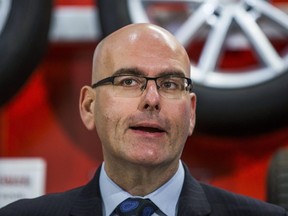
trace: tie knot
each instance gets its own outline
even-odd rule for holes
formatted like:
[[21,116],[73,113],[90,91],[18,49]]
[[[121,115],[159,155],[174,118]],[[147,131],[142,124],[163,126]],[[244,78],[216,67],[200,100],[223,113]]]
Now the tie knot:
[[120,216],[151,216],[158,208],[150,199],[132,198],[128,198],[118,205],[116,209],[115,208],[115,213],[116,213]]

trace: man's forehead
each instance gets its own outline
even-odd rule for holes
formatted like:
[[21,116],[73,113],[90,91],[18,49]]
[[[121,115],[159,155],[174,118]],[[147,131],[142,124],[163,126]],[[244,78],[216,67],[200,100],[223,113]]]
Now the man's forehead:
[[168,50],[161,49],[155,48],[144,48],[139,51],[138,50],[139,47],[137,47],[136,50],[129,50],[129,48],[123,52],[113,53],[110,57],[111,67],[114,71],[118,70],[122,68],[136,68],[143,73],[147,75],[162,73],[168,71],[183,71],[186,75],[187,71],[188,73],[187,66],[191,64],[185,60],[187,59],[182,55],[176,52],[172,52]]
[[129,47],[133,49],[134,46],[141,46],[149,48],[158,47],[162,47],[160,46],[167,48],[167,49],[176,50],[180,48],[180,44],[176,41],[174,37],[173,37],[165,31],[150,27],[151,28],[136,29],[132,29],[128,31],[124,31],[118,34],[117,33],[110,38],[109,39],[108,43],[110,43],[114,49],[120,48],[124,48],[124,49]]
[[[123,28],[113,33],[102,41],[99,49],[101,54],[97,56],[101,58],[101,63],[105,62],[102,66],[109,68],[112,73],[120,68],[115,65],[122,66],[135,67],[139,65],[121,65],[122,61],[124,64],[127,62],[133,63],[133,61],[141,62],[141,57],[145,62],[144,58],[151,61],[151,65],[155,56],[159,61],[162,56],[163,62],[168,59],[175,59],[176,63],[187,64],[186,55],[187,55],[185,50],[175,37],[165,30],[157,26],[152,25],[148,24],[134,24]],[[96,61],[94,58],[94,64]],[[185,67],[184,65],[181,66]]]
[[[121,68],[117,70],[112,74],[113,76],[122,75],[130,75],[143,76],[147,76],[151,75],[146,71],[141,69],[142,68],[136,67],[132,67],[128,68],[129,67],[125,68]],[[182,70],[175,69],[171,68],[163,70],[157,72],[156,75],[157,76],[165,76],[172,75],[184,77],[186,75],[184,71]]]

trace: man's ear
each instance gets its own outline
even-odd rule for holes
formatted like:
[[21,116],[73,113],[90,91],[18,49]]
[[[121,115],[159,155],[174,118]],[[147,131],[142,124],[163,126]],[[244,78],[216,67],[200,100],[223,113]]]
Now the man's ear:
[[190,95],[191,99],[191,113],[189,127],[189,136],[191,136],[194,130],[196,121],[196,97],[195,93],[191,93]]
[[88,130],[92,130],[95,128],[94,115],[95,98],[95,94],[94,90],[91,87],[87,86],[83,86],[80,93],[79,105],[80,115],[82,120],[84,124]]

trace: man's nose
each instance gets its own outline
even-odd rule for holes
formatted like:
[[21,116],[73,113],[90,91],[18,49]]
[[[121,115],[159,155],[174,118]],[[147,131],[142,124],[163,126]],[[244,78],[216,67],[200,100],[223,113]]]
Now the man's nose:
[[140,105],[140,109],[146,110],[150,110],[150,111],[154,110],[156,111],[160,111],[161,107],[160,106],[160,101],[161,97],[159,93],[159,90],[154,80],[149,80],[145,89],[143,92],[141,99]]

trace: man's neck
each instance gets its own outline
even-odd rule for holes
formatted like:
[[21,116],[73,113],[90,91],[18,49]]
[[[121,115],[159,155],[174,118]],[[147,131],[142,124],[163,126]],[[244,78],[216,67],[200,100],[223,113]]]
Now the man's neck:
[[179,161],[167,165],[151,166],[136,165],[134,164],[128,164],[123,166],[123,164],[119,165],[112,164],[105,162],[105,170],[108,176],[121,188],[129,193],[134,196],[144,196],[152,192],[164,184],[175,174],[177,170],[179,165]]

